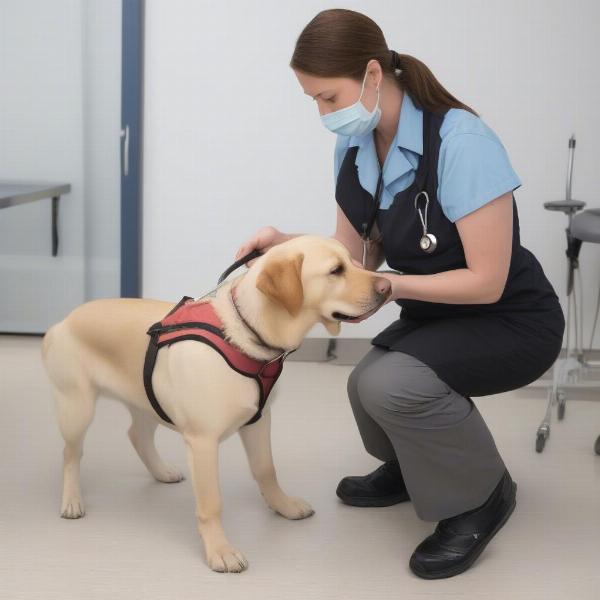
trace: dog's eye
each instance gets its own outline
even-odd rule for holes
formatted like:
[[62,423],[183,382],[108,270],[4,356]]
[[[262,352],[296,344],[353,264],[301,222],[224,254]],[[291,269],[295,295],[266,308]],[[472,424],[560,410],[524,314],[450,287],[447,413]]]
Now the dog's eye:
[[338,275],[342,274],[344,270],[344,266],[343,265],[339,265],[334,268],[334,269],[330,271],[330,274],[334,275]]

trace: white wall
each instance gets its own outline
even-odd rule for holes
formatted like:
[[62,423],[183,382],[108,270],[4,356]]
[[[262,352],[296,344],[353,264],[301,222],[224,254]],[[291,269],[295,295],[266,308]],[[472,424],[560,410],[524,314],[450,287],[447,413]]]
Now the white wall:
[[[213,2],[185,0],[146,0],[143,296],[177,301],[185,294],[196,296],[214,287],[221,272],[232,262],[237,246],[261,226],[271,224],[284,231],[332,235],[335,227],[333,152],[335,137],[320,124],[316,105],[305,95],[288,65],[296,39],[305,24],[319,11],[332,5],[319,1],[278,2],[274,0]],[[536,254],[560,296],[565,291],[565,215],[544,210],[543,202],[564,198],[568,139],[573,131],[577,137],[573,195],[593,206],[600,206],[597,141],[600,136],[600,97],[599,40],[600,4],[594,0],[497,0],[484,2],[423,0],[419,2],[347,1],[342,6],[366,13],[380,25],[390,48],[421,58],[452,93],[475,109],[501,138],[524,185],[515,193],[521,222],[521,242]],[[597,247],[584,246],[581,254],[586,294],[585,321],[591,328],[593,301],[599,283]],[[362,324],[344,325],[341,337],[371,337],[397,316],[399,308],[390,304]],[[318,324],[310,335],[324,338],[327,332]]]

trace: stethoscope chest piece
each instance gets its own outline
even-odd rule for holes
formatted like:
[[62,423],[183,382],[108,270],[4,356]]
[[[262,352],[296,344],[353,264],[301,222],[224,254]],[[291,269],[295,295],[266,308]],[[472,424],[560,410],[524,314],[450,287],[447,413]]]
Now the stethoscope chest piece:
[[[423,234],[419,241],[419,245],[422,250],[428,253],[433,253],[437,246],[437,238],[432,234],[427,232],[427,216],[429,200],[428,193],[424,190],[415,195],[414,205],[419,214],[423,229]],[[425,198],[425,216],[421,213],[421,209],[417,205],[418,199],[422,194]]]
[[[422,224],[423,230],[422,236],[419,240],[419,246],[421,250],[427,253],[431,253],[435,251],[438,242],[436,236],[427,232],[427,223],[429,199],[427,192],[423,190],[416,194],[414,201],[415,208],[419,215]],[[363,243],[362,265],[366,268],[366,264],[368,252],[368,243],[375,241],[381,241],[382,237],[381,233],[374,240],[371,236],[371,229],[376,226],[376,216],[379,208],[381,197],[381,190],[383,181],[382,172],[380,172],[374,197],[374,205],[369,219],[363,223],[361,236]],[[425,207],[424,216],[418,204],[418,200],[422,195],[425,199]]]
[[421,249],[429,253],[433,252],[437,246],[437,239],[433,234],[427,233],[421,237],[419,244]]

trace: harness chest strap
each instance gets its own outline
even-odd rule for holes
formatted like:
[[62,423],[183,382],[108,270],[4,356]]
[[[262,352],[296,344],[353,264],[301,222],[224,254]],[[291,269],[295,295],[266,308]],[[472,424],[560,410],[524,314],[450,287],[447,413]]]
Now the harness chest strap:
[[194,303],[192,297],[184,296],[174,308],[160,321],[153,324],[147,331],[150,338],[145,358],[143,376],[145,390],[149,400],[158,415],[167,422],[173,423],[160,405],[153,391],[151,380],[158,350],[163,346],[184,340],[196,340],[210,345],[221,354],[231,368],[243,375],[255,379],[259,388],[260,398],[257,412],[245,425],[256,422],[261,416],[265,404],[271,390],[281,373],[285,357],[295,349],[271,361],[262,361],[249,356],[226,340],[221,319],[210,302]]

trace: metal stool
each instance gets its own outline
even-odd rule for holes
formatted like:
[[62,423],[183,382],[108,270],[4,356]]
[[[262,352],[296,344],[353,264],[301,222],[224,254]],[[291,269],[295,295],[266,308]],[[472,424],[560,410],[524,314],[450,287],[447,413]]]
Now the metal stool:
[[[555,201],[544,203],[545,209],[564,212],[568,217],[568,225],[566,229],[567,245],[567,280],[566,293],[567,297],[566,344],[565,358],[558,358],[553,366],[553,382],[548,391],[549,398],[545,416],[537,431],[536,440],[536,451],[541,453],[550,434],[551,411],[554,404],[558,405],[557,415],[560,421],[564,418],[567,396],[566,389],[581,388],[600,388],[600,380],[582,380],[592,369],[600,367],[600,361],[587,360],[583,345],[583,299],[581,273],[579,267],[579,253],[583,242],[600,243],[600,209],[582,210],[586,202],[571,199],[571,189],[575,142],[573,134],[569,140],[569,158],[567,174],[566,200]],[[571,303],[573,307],[575,334],[575,346],[572,353],[570,343]],[[600,305],[600,291],[588,352],[590,353]],[[600,435],[596,440],[594,447],[596,454],[600,454]],[[579,304],[574,279],[578,278],[579,296]]]

